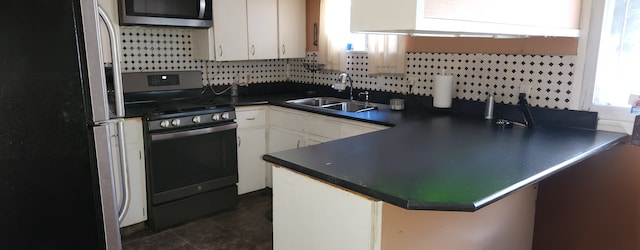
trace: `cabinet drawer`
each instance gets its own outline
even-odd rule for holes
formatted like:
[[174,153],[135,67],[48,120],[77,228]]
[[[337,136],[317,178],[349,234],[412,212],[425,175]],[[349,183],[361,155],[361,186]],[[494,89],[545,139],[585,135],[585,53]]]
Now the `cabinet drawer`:
[[305,126],[304,132],[314,135],[328,138],[332,139],[336,139],[340,137],[340,123],[336,121],[329,119],[325,119],[319,115],[310,115],[307,120]]
[[342,122],[340,125],[340,138],[342,138],[354,136],[364,134],[381,130],[388,128],[388,127],[380,125],[372,124],[357,122],[350,121],[348,122]]
[[256,127],[261,126],[266,126],[266,113],[264,109],[256,109],[248,110],[238,109],[236,112],[236,121],[238,125],[238,128]]
[[306,115],[302,115],[297,112],[293,112],[283,111],[281,109],[271,108],[269,115],[269,121],[270,125],[295,131],[300,132],[304,132],[304,128],[306,119]]

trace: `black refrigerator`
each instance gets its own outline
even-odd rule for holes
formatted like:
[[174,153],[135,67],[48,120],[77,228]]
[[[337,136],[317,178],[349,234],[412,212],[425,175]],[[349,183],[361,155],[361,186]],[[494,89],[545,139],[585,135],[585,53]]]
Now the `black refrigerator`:
[[99,39],[97,5],[95,0],[10,0],[2,2],[0,9],[0,249],[121,249],[118,221],[119,205],[116,196],[113,173],[114,159],[110,134],[122,119],[110,111]]

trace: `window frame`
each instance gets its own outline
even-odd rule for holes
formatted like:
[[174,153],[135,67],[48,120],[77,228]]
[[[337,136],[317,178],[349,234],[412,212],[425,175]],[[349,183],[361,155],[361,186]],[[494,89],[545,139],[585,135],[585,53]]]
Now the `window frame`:
[[577,62],[580,66],[576,75],[576,82],[582,82],[581,91],[573,91],[580,94],[577,98],[576,108],[588,111],[598,112],[598,129],[611,131],[631,133],[635,115],[630,113],[630,109],[628,108],[599,105],[594,104],[592,100],[595,92],[596,70],[597,69],[600,40],[605,12],[606,0],[583,0],[582,8],[581,33],[579,40]]

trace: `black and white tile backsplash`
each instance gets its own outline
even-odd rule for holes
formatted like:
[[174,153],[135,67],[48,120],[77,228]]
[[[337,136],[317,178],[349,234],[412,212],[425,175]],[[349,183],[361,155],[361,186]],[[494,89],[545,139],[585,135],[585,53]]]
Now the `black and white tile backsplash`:
[[[409,79],[414,78],[416,83],[411,87],[411,92],[418,95],[431,95],[433,87],[433,78],[443,70],[455,76],[455,97],[470,100],[484,100],[490,91],[495,93],[496,102],[512,104],[516,104],[521,83],[531,83],[530,103],[536,106],[563,109],[569,108],[575,68],[575,56],[506,55],[500,54],[413,53],[407,53],[406,76],[368,76],[367,71],[367,53],[351,52],[348,57],[347,73],[351,74],[355,88],[402,93],[409,92]],[[201,70],[204,74],[203,84],[212,84],[216,85],[229,84],[235,80],[252,83],[268,83],[291,81],[309,84],[330,85],[336,81],[338,72],[326,71],[310,72],[303,67],[303,62],[314,62],[316,53],[308,53],[307,58],[252,61],[224,62],[193,60],[193,47],[190,29],[131,27],[121,27],[122,65],[123,72]]]

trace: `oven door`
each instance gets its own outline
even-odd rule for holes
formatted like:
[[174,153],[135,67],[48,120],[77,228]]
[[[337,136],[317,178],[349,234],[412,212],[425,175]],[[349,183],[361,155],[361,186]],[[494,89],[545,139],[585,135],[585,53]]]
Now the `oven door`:
[[229,124],[160,133],[150,133],[147,153],[149,161],[148,168],[148,177],[152,203],[156,205],[202,193],[234,185],[238,182],[236,133],[237,123],[227,123]]

